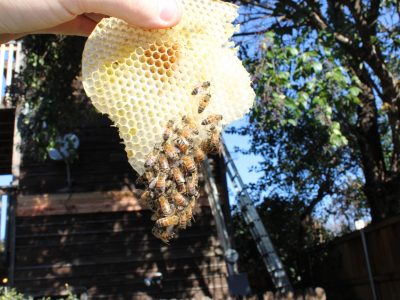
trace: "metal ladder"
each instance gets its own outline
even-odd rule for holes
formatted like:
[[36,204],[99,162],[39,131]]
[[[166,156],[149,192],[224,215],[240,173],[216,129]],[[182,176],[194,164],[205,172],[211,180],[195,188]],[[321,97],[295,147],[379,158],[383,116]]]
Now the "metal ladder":
[[293,292],[293,288],[283,267],[281,260],[277,254],[268,234],[250,197],[236,167],[232,158],[224,142],[223,143],[223,154],[226,164],[227,173],[231,181],[235,191],[242,214],[246,223],[249,227],[252,236],[257,246],[258,250],[261,255],[268,272],[270,275],[275,287],[279,292],[284,293]]

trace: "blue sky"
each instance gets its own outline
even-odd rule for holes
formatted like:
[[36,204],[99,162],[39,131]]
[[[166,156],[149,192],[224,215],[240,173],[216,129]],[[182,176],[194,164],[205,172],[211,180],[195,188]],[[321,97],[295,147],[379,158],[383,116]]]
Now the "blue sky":
[[6,186],[10,185],[12,180],[12,176],[10,175],[0,175],[0,186]]
[[[239,153],[235,152],[235,147],[239,147],[241,149],[248,149],[250,137],[236,134],[228,134],[224,133],[223,135],[226,145],[245,184],[254,183],[260,178],[261,174],[251,171],[250,172],[250,167],[258,165],[262,158],[258,156],[252,154],[246,155]],[[229,191],[230,201],[231,205],[236,203],[232,185],[228,177],[227,178],[228,185]],[[233,123],[228,127],[241,127],[247,124],[247,119],[246,117]],[[252,199],[257,201],[258,199]]]
[[[2,97],[4,95],[6,87],[5,82],[5,78],[4,74],[1,74],[1,75],[3,79],[2,83],[3,83],[1,87],[0,85],[0,97]],[[8,59],[8,53],[6,50],[5,55],[5,59],[4,63],[6,64]]]

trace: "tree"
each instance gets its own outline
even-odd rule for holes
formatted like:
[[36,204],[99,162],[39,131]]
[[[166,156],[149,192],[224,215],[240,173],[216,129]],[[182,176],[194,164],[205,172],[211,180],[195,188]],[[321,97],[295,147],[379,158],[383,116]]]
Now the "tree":
[[[248,65],[254,77],[254,86],[258,95],[255,107],[251,115],[251,124],[239,132],[253,134],[251,151],[262,155],[266,158],[262,167],[266,174],[256,187],[260,190],[266,186],[276,187],[276,194],[290,194],[292,199],[301,198],[308,204],[303,213],[303,222],[323,198],[339,199],[349,194],[354,195],[356,205],[363,207],[363,198],[367,201],[373,220],[377,221],[400,213],[400,59],[400,1],[360,0],[335,1],[331,0],[277,0],[273,1],[239,1],[245,8],[240,20],[243,30],[236,36],[241,45],[241,54],[247,57]],[[353,182],[362,182],[362,188],[357,184]],[[253,44],[256,36],[258,44]]]
[[24,38],[23,47],[25,62],[23,70],[17,75],[11,87],[11,99],[22,108],[19,116],[18,125],[22,138],[21,149],[24,155],[29,155],[39,160],[45,160],[48,156],[48,149],[58,146],[60,136],[68,132],[72,128],[76,127],[76,119],[93,116],[94,109],[85,95],[79,77],[81,67],[80,63],[85,39],[80,37],[73,37],[49,35],[31,35]]

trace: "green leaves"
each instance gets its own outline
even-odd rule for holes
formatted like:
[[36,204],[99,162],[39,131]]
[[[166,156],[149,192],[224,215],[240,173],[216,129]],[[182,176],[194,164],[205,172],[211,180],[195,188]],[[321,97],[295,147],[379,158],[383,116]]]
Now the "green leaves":
[[332,122],[332,124],[330,130],[330,139],[329,141],[331,145],[335,147],[339,147],[344,146],[348,144],[348,141],[345,136],[343,136],[341,131],[340,128],[340,124],[337,122]]
[[[8,287],[0,287],[0,300],[33,300],[33,297],[29,296],[25,296],[24,294],[18,292],[16,289]],[[79,300],[78,296],[74,295],[69,288],[67,284],[67,298],[64,297],[57,299],[60,300],[64,299],[69,300]],[[52,298],[48,297],[44,297],[39,300],[49,300]]]
[[356,86],[353,86],[349,88],[349,93],[352,97],[356,97],[360,94],[361,90],[360,88]]
[[298,52],[297,48],[289,46],[290,47],[285,48],[287,49],[287,53],[292,57],[296,57],[299,53],[299,50]]
[[[333,122],[342,112],[354,114],[359,103],[358,96],[361,90],[358,86],[358,82],[352,78],[349,72],[342,66],[329,48],[318,44],[308,47],[303,47],[304,39],[294,39],[290,40],[287,38],[283,41],[273,33],[268,32],[265,39],[261,42],[265,51],[261,60],[253,61],[253,68],[256,79],[257,93],[266,109],[274,112],[265,114],[262,121],[268,124],[277,122],[282,126],[290,125],[295,126],[305,117],[324,126],[330,135],[329,142],[331,147],[340,147],[347,145],[347,140],[341,131],[337,121]],[[256,115],[261,116],[262,112],[258,110]],[[311,37],[314,33],[309,33]]]

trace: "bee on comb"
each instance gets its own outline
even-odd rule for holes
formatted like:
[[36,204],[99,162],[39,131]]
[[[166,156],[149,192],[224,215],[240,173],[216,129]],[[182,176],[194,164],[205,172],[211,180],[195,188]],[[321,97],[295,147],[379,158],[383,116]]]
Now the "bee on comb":
[[210,81],[205,81],[198,85],[193,89],[191,94],[193,95],[197,95],[202,92],[203,92],[209,88],[211,84]]

